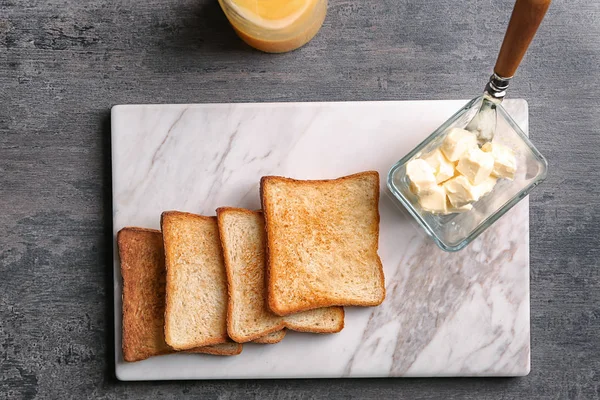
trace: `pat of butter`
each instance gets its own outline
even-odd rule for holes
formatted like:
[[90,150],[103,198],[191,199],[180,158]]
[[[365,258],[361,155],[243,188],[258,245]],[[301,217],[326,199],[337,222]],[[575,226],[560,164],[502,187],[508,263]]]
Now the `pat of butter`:
[[479,185],[473,185],[467,177],[460,175],[444,183],[444,187],[448,198],[453,207],[457,208],[461,208],[472,203],[477,201],[492,191],[496,183],[496,178],[489,176]]
[[460,159],[456,168],[460,173],[468,178],[473,185],[478,185],[490,176],[494,168],[494,156],[490,153],[485,152],[476,147],[466,151]]
[[492,155],[494,159],[494,164],[492,173],[495,177],[513,180],[516,172],[516,157],[514,152],[509,148],[497,143],[488,142],[482,146],[482,150]]
[[435,185],[428,188],[430,189],[423,193],[419,197],[419,203],[422,208],[427,211],[434,213],[446,214],[448,213],[447,202],[447,198],[445,189],[439,185]]
[[415,194],[419,194],[428,191],[432,186],[436,186],[435,170],[423,159],[414,159],[409,162],[406,167],[406,174],[411,183],[411,189]]
[[443,154],[439,149],[437,149],[431,153],[423,158],[435,171],[435,177],[438,184],[443,182],[453,177],[455,173],[454,163],[450,162]]
[[450,212],[454,212],[458,213],[465,212],[472,210],[473,206],[471,204],[467,204],[461,207],[453,208],[449,207],[450,211]]
[[444,183],[444,187],[448,198],[453,207],[458,208],[465,206],[477,200],[477,195],[473,190],[473,186],[466,177],[460,175],[453,178]]
[[493,176],[490,176],[485,179],[478,185],[474,186],[474,189],[478,196],[478,200],[490,193],[494,188],[497,182],[497,178]]
[[465,152],[469,149],[477,146],[477,138],[475,134],[466,130],[458,128],[451,128],[449,131],[444,141],[441,146],[441,150],[448,160],[453,162],[458,161]]
[[465,212],[473,209],[473,204],[488,194],[494,189],[498,178],[514,179],[516,168],[516,158],[514,152],[508,147],[495,143],[488,142],[480,149],[477,144],[477,135],[464,129],[452,128],[448,132],[441,146],[420,158],[414,159],[406,165],[406,174],[410,182],[410,190],[417,196],[420,207],[425,211],[437,214],[447,214]]

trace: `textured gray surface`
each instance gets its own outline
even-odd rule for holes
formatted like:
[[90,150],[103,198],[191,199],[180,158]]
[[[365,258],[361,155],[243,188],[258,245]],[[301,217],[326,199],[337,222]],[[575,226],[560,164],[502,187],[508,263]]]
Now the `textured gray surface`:
[[0,0],[0,252],[0,398],[163,398],[244,399],[381,398],[500,399],[600,398],[600,234],[599,137],[600,115],[600,1],[555,1],[511,89],[510,96],[529,100],[531,137],[550,161],[550,179],[531,196],[531,263],[532,373],[523,379],[394,379],[382,380],[117,383],[112,377],[110,246],[109,107],[121,103],[420,99],[471,98],[480,91],[491,69],[512,5],[508,0],[375,1],[330,0],[329,14],[321,32],[309,46],[289,54],[273,56],[249,50],[232,33],[214,0],[148,1]]

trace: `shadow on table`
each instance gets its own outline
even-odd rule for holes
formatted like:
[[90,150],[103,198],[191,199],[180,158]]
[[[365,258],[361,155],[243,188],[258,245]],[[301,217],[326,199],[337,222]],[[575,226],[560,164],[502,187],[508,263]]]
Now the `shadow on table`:
[[176,18],[159,23],[156,27],[160,48],[168,54],[173,53],[189,54],[205,52],[235,51],[242,52],[248,52],[252,51],[235,33],[228,21],[217,1],[200,2],[175,8],[173,12]]
[[430,399],[461,398],[496,398],[500,397],[519,398],[516,392],[522,392],[527,384],[526,378],[513,378],[496,377],[492,378],[408,378],[308,379],[271,379],[211,380],[207,387],[207,381],[142,381],[121,383],[134,391],[142,387],[152,390],[163,390],[181,398],[201,398],[237,392],[248,393],[247,398],[302,398],[306,397],[324,399],[359,398]]
[[106,350],[104,355],[106,364],[105,381],[112,382],[116,381],[115,372],[114,350],[115,346],[114,323],[114,284],[113,261],[113,248],[114,244],[113,233],[113,225],[112,212],[113,208],[112,199],[112,173],[111,150],[111,127],[110,110],[102,118],[102,172],[103,198],[104,256],[104,262],[102,266],[105,270],[105,332]]

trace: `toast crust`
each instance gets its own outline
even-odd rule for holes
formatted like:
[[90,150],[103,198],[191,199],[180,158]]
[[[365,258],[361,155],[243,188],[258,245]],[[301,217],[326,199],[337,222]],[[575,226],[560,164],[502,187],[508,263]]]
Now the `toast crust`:
[[[163,302],[164,288],[160,294],[161,267],[164,268],[164,259],[162,247],[162,239],[159,231],[142,228],[126,228],[120,230],[117,234],[117,239],[123,288],[122,295],[122,348],[124,360],[130,362],[142,360],[157,355],[167,354],[171,351],[160,334],[161,314],[160,306]],[[149,296],[148,293],[153,291],[158,288],[157,296]],[[139,314],[138,309],[141,309],[142,319],[138,318]],[[148,318],[148,324],[143,323],[144,318]]]
[[[260,179],[260,197],[265,220],[265,225],[267,242],[266,247],[267,267],[266,271],[268,290],[268,306],[273,313],[283,316],[313,309],[335,306],[376,306],[381,304],[385,298],[385,280],[382,262],[378,254],[379,246],[379,226],[380,222],[379,203],[380,199],[379,180],[379,173],[375,171],[366,171],[334,179],[318,180],[300,180],[278,176],[265,176]],[[278,255],[273,255],[275,248],[275,239],[268,226],[272,216],[273,205],[265,194],[267,185],[278,183],[282,183],[313,188],[316,186],[336,184],[341,184],[358,178],[372,178],[376,184],[377,189],[374,194],[375,197],[373,203],[376,204],[374,238],[379,290],[381,294],[372,300],[352,299],[337,299],[315,293],[311,298],[293,305],[281,304],[277,297],[275,285],[274,259]]]
[[173,211],[166,211],[161,214],[161,229],[163,233],[163,237],[165,252],[166,280],[165,309],[165,326],[164,324],[165,338],[167,344],[176,350],[189,350],[195,348],[227,343],[230,338],[226,335],[226,328],[222,334],[216,334],[210,338],[181,345],[177,344],[173,335],[171,327],[171,320],[168,316],[173,313],[173,294],[177,292],[178,288],[174,281],[175,267],[179,264],[179,260],[175,260],[175,254],[168,244],[167,234],[165,234],[166,225],[166,221],[170,219],[193,219],[199,221],[209,221],[213,223],[217,221],[216,217],[212,217],[195,214],[187,212]]
[[[228,335],[234,340],[240,343],[252,341],[260,343],[271,343],[265,340],[265,336],[270,336],[274,333],[284,331],[285,328],[301,332],[314,333],[336,333],[342,330],[344,326],[344,311],[342,307],[329,307],[326,312],[333,314],[325,316],[331,318],[333,322],[338,322],[333,328],[327,327],[330,325],[304,324],[294,319],[290,318],[281,317],[278,322],[272,325],[269,329],[265,329],[255,334],[242,336],[237,334],[232,316],[234,313],[234,290],[233,286],[234,278],[233,263],[230,257],[231,252],[228,246],[228,241],[226,237],[224,217],[229,213],[240,213],[254,217],[258,216],[263,217],[263,211],[252,211],[247,209],[230,207],[221,207],[216,210],[220,237],[223,250],[225,266],[227,275],[227,280],[229,300],[227,307],[227,315]],[[265,254],[265,276],[267,272]]]
[[[317,326],[308,327],[304,325],[296,323],[287,319],[285,325],[287,329],[293,330],[299,332],[322,334],[336,333],[342,331],[345,325],[345,311],[343,307],[339,306],[333,306],[329,307],[322,307],[337,315],[331,317],[332,323],[337,321],[337,325],[333,329],[329,329]],[[299,313],[289,314],[288,317],[298,314]]]
[[[126,227],[117,232],[117,239],[123,283],[123,301],[122,348],[124,360],[128,362],[140,361],[150,357],[178,353],[166,343],[163,330],[164,320],[165,271],[163,242],[161,232],[157,230],[137,227]],[[229,343],[191,349],[187,352],[220,355],[236,355],[242,352],[242,344]]]
[[[234,327],[234,320],[230,317],[233,313],[234,304],[233,300],[233,270],[232,261],[230,258],[230,250],[227,245],[227,242],[223,228],[225,214],[229,212],[239,212],[253,216],[263,214],[259,211],[253,211],[241,208],[227,207],[221,207],[216,210],[219,229],[219,233],[222,247],[227,277],[228,298],[227,307],[227,329],[229,337],[238,343],[242,343],[260,340],[266,336],[284,329],[285,325],[282,320],[277,324],[268,329],[263,330],[255,334],[242,336],[238,335]],[[267,342],[258,342],[261,343],[269,343]]]
[[283,329],[282,330],[274,332],[259,338],[252,341],[253,343],[264,344],[274,344],[278,343],[282,341],[286,335],[286,331],[287,330]]
[[201,347],[185,351],[188,353],[198,353],[214,355],[221,356],[230,356],[239,355],[243,349],[243,345],[238,343],[232,342],[225,343],[219,344],[209,346]]

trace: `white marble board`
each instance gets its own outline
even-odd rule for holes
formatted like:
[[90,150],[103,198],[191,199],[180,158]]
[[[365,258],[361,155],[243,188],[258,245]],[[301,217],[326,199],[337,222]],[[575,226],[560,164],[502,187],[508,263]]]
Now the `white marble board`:
[[[272,174],[304,179],[327,179],[367,170],[378,170],[381,178],[381,214],[380,253],[385,271],[387,297],[381,306],[373,308],[346,308],[345,330],[335,335],[321,335],[291,332],[277,345],[247,344],[240,356],[229,357],[189,354],[167,355],[129,364],[123,361],[121,350],[121,277],[115,248],[114,268],[116,376],[122,380],[367,377],[460,376],[522,376],[530,371],[528,200],[521,202],[471,245],[456,254],[440,250],[389,197],[384,181],[390,167],[463,105],[466,101],[439,101],[169,105],[123,105],[112,108],[112,154],[114,234],[125,225],[158,228],[161,211],[178,210],[210,215],[220,206],[259,208],[258,182],[261,176]],[[527,102],[507,99],[505,106],[526,133],[528,125]]]

